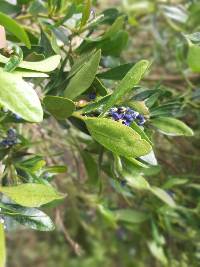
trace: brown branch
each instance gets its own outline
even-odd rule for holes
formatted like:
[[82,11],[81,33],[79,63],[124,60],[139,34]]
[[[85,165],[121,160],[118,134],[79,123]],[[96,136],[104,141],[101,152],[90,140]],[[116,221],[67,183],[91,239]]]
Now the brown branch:
[[62,221],[60,212],[57,208],[56,213],[56,223],[58,226],[61,232],[63,233],[66,240],[69,244],[73,250],[74,252],[77,256],[81,256],[83,253],[83,251],[79,244],[73,240],[65,227],[63,221]]

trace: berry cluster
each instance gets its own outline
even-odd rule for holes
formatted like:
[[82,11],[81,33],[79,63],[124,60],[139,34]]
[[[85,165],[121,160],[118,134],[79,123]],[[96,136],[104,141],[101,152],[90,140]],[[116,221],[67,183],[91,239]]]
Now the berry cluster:
[[140,114],[136,111],[135,111],[128,107],[114,107],[109,110],[109,116],[110,116],[116,121],[121,121],[123,125],[130,126],[130,125],[134,120],[140,126],[144,125],[145,121],[145,120],[144,116]]
[[18,143],[16,131],[14,129],[10,128],[7,132],[7,137],[0,142],[0,145],[6,148],[10,147],[17,144]]

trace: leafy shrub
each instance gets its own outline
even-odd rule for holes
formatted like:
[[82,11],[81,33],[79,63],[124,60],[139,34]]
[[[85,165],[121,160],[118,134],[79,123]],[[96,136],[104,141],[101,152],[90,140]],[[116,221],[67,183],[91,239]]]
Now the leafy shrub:
[[[3,27],[1,31],[2,47],[0,57],[0,120],[1,193],[0,210],[0,266],[5,266],[6,259],[5,244],[5,235],[14,229],[28,228],[40,231],[51,231],[55,229],[54,223],[46,213],[50,213],[50,207],[55,211],[56,230],[61,232],[69,243],[74,253],[81,257],[81,263],[67,252],[63,256],[63,261],[68,260],[71,266],[198,266],[199,253],[198,228],[198,189],[196,170],[196,152],[191,142],[195,142],[192,129],[183,121],[187,121],[198,132],[194,117],[199,107],[199,102],[195,102],[200,93],[186,71],[189,67],[194,72],[199,72],[200,68],[199,32],[193,33],[189,31],[196,23],[194,15],[199,6],[192,2],[186,6],[187,12],[178,6],[166,6],[145,1],[147,10],[138,9],[134,4],[128,8],[125,0],[123,13],[112,7],[98,14],[93,10],[91,1],[63,1],[21,0],[15,5],[1,0],[0,24],[5,28],[7,36],[6,46]],[[160,37],[155,41],[155,53],[161,53],[166,37],[166,42],[176,33],[168,53],[155,57],[155,63],[151,54],[143,59],[143,49],[128,63],[124,60],[129,54],[132,24],[139,29],[138,22],[141,16],[153,19],[164,16],[167,24],[161,24],[152,31]],[[181,84],[186,84],[187,91],[180,91],[166,84],[169,70],[174,68],[175,63],[178,71],[169,75],[169,81],[176,83],[177,74]],[[187,174],[188,168],[181,159],[178,168],[174,163],[178,157],[193,160],[193,171]],[[151,70],[163,65],[163,61],[169,63],[163,74],[158,72],[156,80],[151,77]],[[189,110],[193,119],[189,119],[186,115]],[[181,146],[185,147],[189,144],[188,148],[181,152]],[[161,32],[167,36],[162,39]]]

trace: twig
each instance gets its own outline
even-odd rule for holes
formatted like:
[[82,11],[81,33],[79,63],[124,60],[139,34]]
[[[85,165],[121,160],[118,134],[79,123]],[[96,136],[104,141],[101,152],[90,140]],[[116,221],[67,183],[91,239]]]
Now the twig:
[[63,221],[62,221],[60,212],[57,208],[56,213],[56,222],[60,229],[63,233],[66,240],[69,244],[73,250],[74,252],[77,256],[81,256],[83,253],[83,251],[79,244],[73,240],[65,227]]

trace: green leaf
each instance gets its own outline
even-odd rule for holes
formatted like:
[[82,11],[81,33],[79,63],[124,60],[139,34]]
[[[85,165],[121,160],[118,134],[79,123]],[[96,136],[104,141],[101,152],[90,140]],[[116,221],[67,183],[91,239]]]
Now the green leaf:
[[176,207],[176,205],[174,201],[171,196],[162,189],[157,187],[152,187],[151,186],[150,191],[164,202],[171,207],[174,207],[172,208]]
[[192,70],[192,71],[196,72],[200,72],[200,46],[195,44],[192,44],[190,41],[188,54],[187,59],[187,61],[189,66]]
[[6,259],[6,253],[5,240],[4,225],[0,223],[0,267],[5,267]]
[[[11,73],[16,74],[19,76],[27,78],[37,78],[41,77],[42,78],[46,78],[50,76],[45,73],[39,72],[29,71],[23,70],[25,71],[18,70],[16,70]],[[3,71],[3,68],[0,67],[0,72]]]
[[64,196],[59,193],[52,187],[48,185],[40,184],[34,184],[28,183],[30,184],[23,184],[16,186],[4,187],[0,187],[0,192],[4,194],[10,198],[13,201],[22,206],[27,207],[38,207],[48,203],[54,200],[58,200],[63,198]]
[[89,131],[94,139],[98,142],[105,147],[118,155],[121,155],[125,157],[138,157],[147,154],[151,150],[151,146],[146,140],[142,139],[139,134],[129,127],[125,126],[118,122],[105,118],[85,118],[84,121],[85,121]]
[[111,96],[109,100],[103,109],[103,114],[102,112],[101,116],[110,108],[117,103],[117,101],[121,100],[123,96],[129,92],[135,85],[137,85],[146,71],[150,64],[147,60],[141,60],[132,67],[131,69],[122,80],[117,87]]
[[159,245],[154,241],[150,241],[152,242],[148,242],[148,246],[150,251],[154,257],[158,260],[164,265],[166,266],[167,264],[167,259],[164,252],[163,247]]
[[129,174],[124,174],[124,177],[130,187],[131,187],[138,190],[149,190],[150,188],[150,186],[148,182],[147,182],[145,178],[140,175],[135,175],[133,176]]
[[98,79],[99,78],[111,80],[122,80],[127,73],[134,65],[134,63],[129,63],[125,64],[115,67],[103,72],[97,74]]
[[25,120],[32,122],[41,122],[43,118],[43,111],[38,97],[34,89],[19,76],[18,75],[6,72],[0,71],[0,82],[1,86],[0,95],[0,104],[4,106],[6,108],[22,117]]
[[116,33],[122,29],[125,19],[125,16],[123,15],[121,16],[119,16],[114,22],[111,26],[106,32],[103,36],[103,40],[104,39],[111,37]]
[[91,85],[95,77],[99,64],[101,56],[101,52],[99,49],[84,65],[71,79],[66,89],[65,88],[64,96],[70,99],[74,99],[88,89]]
[[36,230],[39,231],[52,231],[56,228],[55,227],[51,219],[43,212],[37,209],[33,208],[27,208],[21,207],[17,205],[7,205],[7,206],[11,212],[10,217],[19,223],[30,229]]
[[90,0],[85,0],[84,7],[83,9],[81,22],[80,29],[86,24],[90,16],[91,2]]
[[0,24],[6,28],[6,30],[7,30],[15,36],[29,48],[31,48],[31,44],[27,34],[23,28],[23,27],[10,17],[1,12],[0,13]]
[[121,221],[123,221],[129,223],[141,223],[146,220],[148,219],[148,214],[134,210],[130,209],[121,209],[113,212],[116,218],[116,220]]
[[111,38],[98,42],[98,44],[96,44],[96,47],[102,50],[102,54],[104,55],[116,57],[119,57],[120,54],[124,49],[127,45],[129,36],[129,33],[126,31],[122,30],[118,32]]
[[61,165],[53,165],[55,166],[50,166],[45,168],[45,172],[48,172],[52,174],[65,173],[67,172],[67,166]]
[[146,134],[140,126],[139,126],[134,122],[131,123],[131,128],[137,132],[141,137],[141,138],[145,140],[151,145],[152,145],[152,143],[148,136]]
[[46,109],[57,119],[59,120],[63,120],[71,116],[75,109],[75,105],[74,102],[66,98],[55,96],[46,96],[43,101],[44,104]]
[[97,206],[99,211],[104,218],[107,222],[109,224],[113,227],[116,227],[116,219],[113,212],[107,208],[100,204]]
[[87,172],[88,177],[89,181],[90,184],[97,185],[99,181],[98,175],[99,176],[98,170],[98,166],[96,162],[89,152],[85,151],[80,151],[81,156],[83,160],[84,165]]
[[158,117],[160,118],[153,119],[151,120],[151,124],[157,128],[163,133],[167,135],[176,136],[192,136],[193,134],[193,132],[191,128],[181,121],[177,119],[169,117]]
[[[60,55],[54,55],[52,56],[40,61],[31,62],[27,61],[22,61],[19,65],[18,67],[25,69],[34,70],[34,71],[43,72],[50,72],[54,70],[58,67],[61,58]],[[1,55],[0,56],[0,62],[3,63],[7,63],[9,60],[10,59],[5,57]]]

